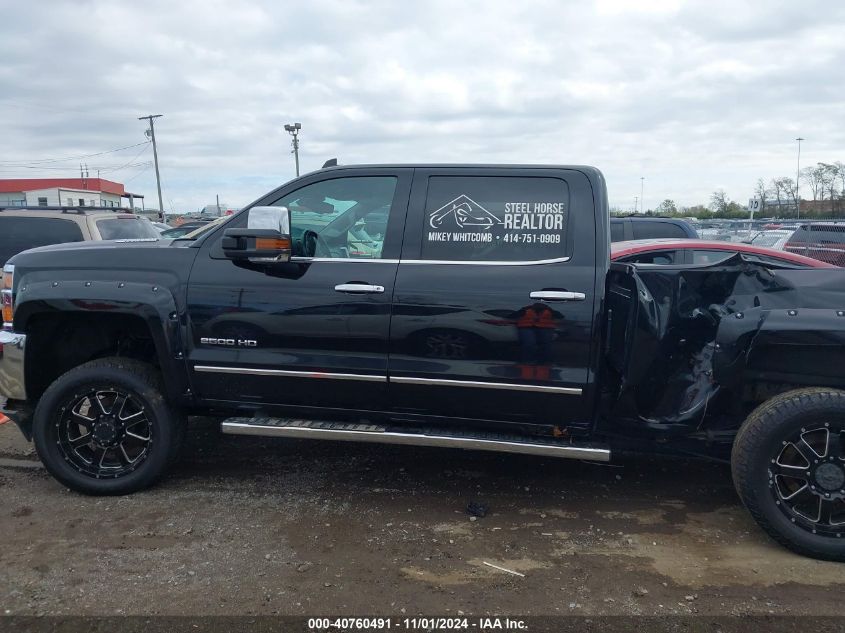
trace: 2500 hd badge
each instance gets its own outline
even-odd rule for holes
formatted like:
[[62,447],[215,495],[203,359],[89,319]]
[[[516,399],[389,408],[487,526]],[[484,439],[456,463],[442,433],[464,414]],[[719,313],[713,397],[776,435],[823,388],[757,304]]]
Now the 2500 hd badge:
[[216,338],[200,337],[200,344],[236,347],[257,347],[257,340],[224,338]]

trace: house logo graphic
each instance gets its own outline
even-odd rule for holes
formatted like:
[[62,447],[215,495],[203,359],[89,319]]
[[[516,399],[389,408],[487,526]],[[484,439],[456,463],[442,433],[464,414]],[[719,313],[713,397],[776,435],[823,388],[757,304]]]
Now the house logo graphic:
[[504,223],[492,213],[465,195],[461,195],[430,214],[429,223],[432,229],[451,228],[475,228],[487,230],[498,224]]

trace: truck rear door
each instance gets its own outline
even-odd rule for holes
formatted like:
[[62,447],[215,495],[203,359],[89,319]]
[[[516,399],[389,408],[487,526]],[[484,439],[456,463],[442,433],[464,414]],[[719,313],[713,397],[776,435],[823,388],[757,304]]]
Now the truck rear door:
[[596,225],[594,200],[589,178],[575,170],[532,168],[447,168],[416,169],[394,295],[389,364],[391,409],[396,418],[412,419],[416,417],[485,420],[562,425],[590,418],[592,389],[593,328],[596,318]]

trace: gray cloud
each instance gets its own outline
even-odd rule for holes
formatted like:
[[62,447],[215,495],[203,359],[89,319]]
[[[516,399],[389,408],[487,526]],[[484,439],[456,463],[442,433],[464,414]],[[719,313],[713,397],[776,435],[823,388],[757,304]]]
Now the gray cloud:
[[[319,0],[308,2],[53,2],[48,5],[0,0],[0,132],[4,140],[0,176],[60,175],[60,170],[42,171],[9,167],[11,160],[72,156],[141,142],[145,126],[135,117],[152,112],[166,115],[157,123],[164,193],[176,210],[193,210],[213,200],[216,193],[232,204],[244,204],[294,175],[288,136],[280,128],[285,121],[302,121],[302,166],[313,170],[335,155],[343,162],[539,162],[595,164],[606,172],[612,203],[629,208],[645,175],[647,206],[669,197],[685,205],[706,201],[710,191],[723,186],[735,200],[747,199],[757,178],[793,173],[796,135],[807,137],[802,161],[845,160],[841,83],[845,66],[845,5],[827,2],[701,2],[598,0],[594,6],[578,2],[403,2]],[[130,167],[106,174],[148,195],[152,204],[155,188],[147,151]],[[88,160],[90,168],[116,168],[133,159],[136,149]],[[49,164],[76,173],[78,161]]]

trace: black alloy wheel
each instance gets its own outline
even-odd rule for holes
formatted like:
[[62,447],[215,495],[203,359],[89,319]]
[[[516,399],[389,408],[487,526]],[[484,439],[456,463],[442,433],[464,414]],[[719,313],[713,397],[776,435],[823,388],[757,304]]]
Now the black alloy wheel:
[[829,388],[802,388],[781,394],[762,404],[749,415],[734,440],[731,462],[734,482],[742,502],[757,522],[772,538],[793,551],[815,558],[845,562],[845,391]]
[[105,389],[92,389],[83,394],[75,394],[56,419],[54,431],[59,448],[65,460],[80,472],[99,478],[118,478],[133,471],[145,461],[154,440],[153,428],[140,400],[126,390],[113,386]]
[[160,375],[156,368],[138,360],[121,358],[104,358],[88,362],[63,374],[50,385],[38,401],[33,420],[33,438],[37,452],[48,471],[63,484],[76,491],[94,495],[127,494],[150,486],[162,476],[168,467],[178,457],[185,433],[185,417],[165,401]]
[[811,427],[803,427],[789,438],[782,441],[782,448],[771,458],[770,471],[770,487],[776,503],[792,522],[814,534],[822,534],[839,538],[845,537],[845,423],[824,422]]

